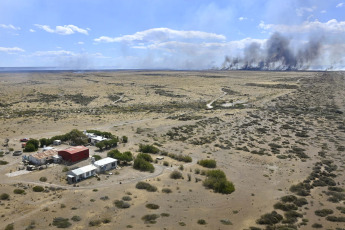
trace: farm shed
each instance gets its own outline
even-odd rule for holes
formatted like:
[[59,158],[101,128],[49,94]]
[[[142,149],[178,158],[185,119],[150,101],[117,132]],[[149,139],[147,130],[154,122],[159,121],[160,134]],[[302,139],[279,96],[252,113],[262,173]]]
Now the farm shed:
[[102,141],[106,140],[108,139],[101,136],[92,136],[94,137],[90,137],[90,141],[92,145],[94,145]]
[[55,161],[59,161],[57,160],[59,159],[53,156],[57,156],[58,152],[57,150],[52,149],[50,150],[49,150],[38,153],[33,154],[28,156],[27,159],[29,161],[33,164],[38,165],[42,165],[48,163],[54,163],[52,162],[58,163]]
[[112,169],[117,167],[117,159],[113,159],[113,158],[108,157],[94,162],[93,164],[97,167],[97,171],[100,172],[104,172]]
[[86,159],[89,157],[89,149],[83,146],[77,146],[66,149],[58,151],[58,155],[62,157],[65,161],[72,162],[76,162],[81,160]]
[[92,176],[96,174],[97,167],[93,165],[88,165],[86,166],[72,170],[67,173],[67,177],[68,183],[75,183]]

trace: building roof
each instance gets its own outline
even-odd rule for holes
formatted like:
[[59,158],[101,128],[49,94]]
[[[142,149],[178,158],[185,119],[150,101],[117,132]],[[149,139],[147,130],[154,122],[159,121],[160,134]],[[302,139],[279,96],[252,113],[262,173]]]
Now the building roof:
[[98,168],[93,165],[88,165],[83,167],[81,167],[70,171],[74,174],[76,175],[80,175],[83,174],[87,172],[92,172],[90,171],[95,170]]
[[84,146],[77,146],[69,148],[68,148],[64,150],[61,150],[67,152],[71,154],[73,154],[86,150],[88,150],[88,148]]
[[58,154],[58,151],[54,149],[51,149],[43,152],[32,154],[31,156],[37,159],[44,159],[50,157],[51,157]]
[[100,160],[94,162],[94,165],[99,166],[101,166],[115,162],[117,162],[117,159],[112,158],[110,157],[106,157],[108,158],[104,158]]
[[93,140],[100,141],[106,140],[108,139],[101,136],[95,136],[90,138]]

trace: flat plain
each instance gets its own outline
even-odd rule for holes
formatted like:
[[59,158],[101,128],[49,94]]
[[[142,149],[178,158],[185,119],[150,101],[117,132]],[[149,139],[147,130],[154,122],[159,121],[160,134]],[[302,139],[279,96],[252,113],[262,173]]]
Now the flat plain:
[[[12,224],[15,229],[57,229],[52,224],[55,217],[69,218],[69,229],[120,229],[214,229],[345,229],[344,157],[345,147],[345,72],[201,71],[109,71],[105,72],[56,72],[0,73],[0,148],[5,152],[7,148],[21,149],[19,139],[24,137],[40,139],[66,133],[74,129],[82,130],[93,129],[110,132],[120,137],[126,135],[129,143],[120,143],[117,148],[122,152],[130,151],[136,156],[139,152],[139,144],[153,144],[165,153],[189,155],[193,162],[183,163],[165,155],[163,160],[155,161],[155,173],[135,171],[130,165],[111,171],[112,175],[102,174],[99,180],[92,178],[82,181],[75,186],[67,184],[63,165],[50,166],[46,169],[15,176],[22,157],[4,153],[0,159],[9,163],[0,166],[0,193],[9,194],[9,198],[0,201],[0,225],[2,229]],[[208,169],[196,163],[203,159],[214,159],[217,163],[217,169],[221,169],[235,186],[235,191],[230,194],[220,194],[204,187],[205,173]],[[159,188],[155,193],[137,189],[136,183],[143,180]],[[113,203],[123,198],[131,205],[123,210]],[[170,179],[170,173],[175,170],[181,171],[183,179]],[[91,153],[106,157],[108,150],[100,151],[90,146]],[[37,185],[44,186],[45,192],[34,192],[32,188]],[[152,215],[156,220],[143,220],[144,215]],[[14,189],[24,189],[24,194],[15,194]],[[158,205],[158,209],[146,208],[151,203]],[[91,162],[87,160],[77,165],[85,165]],[[47,182],[39,181],[41,177],[47,177]],[[7,140],[9,147],[2,147]]]

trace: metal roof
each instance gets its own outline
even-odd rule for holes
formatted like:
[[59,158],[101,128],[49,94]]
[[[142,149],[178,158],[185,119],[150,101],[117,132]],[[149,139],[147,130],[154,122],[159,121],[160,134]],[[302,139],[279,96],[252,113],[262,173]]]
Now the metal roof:
[[62,151],[69,152],[67,153],[73,154],[86,150],[88,150],[88,148],[84,146],[77,146],[69,148],[68,148],[64,150],[60,150]]
[[50,157],[51,157],[58,154],[58,151],[54,149],[50,149],[52,150],[43,151],[45,152],[36,153],[32,155],[31,156],[37,159],[44,159]]
[[93,165],[88,165],[86,166],[72,170],[71,172],[76,175],[80,175],[85,173],[88,172],[92,172],[90,171],[95,170],[98,168]]
[[112,157],[108,157],[103,159],[102,159],[94,162],[94,165],[99,166],[101,166],[115,162],[117,162],[117,159],[111,158]]

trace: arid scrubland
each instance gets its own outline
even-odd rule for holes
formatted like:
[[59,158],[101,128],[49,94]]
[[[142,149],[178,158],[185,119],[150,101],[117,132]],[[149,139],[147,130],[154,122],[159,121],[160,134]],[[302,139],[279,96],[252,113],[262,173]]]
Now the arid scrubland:
[[[344,173],[345,147],[345,74],[341,72],[310,72],[218,71],[119,71],[115,72],[56,72],[0,73],[0,143],[2,152],[0,170],[0,225],[2,229],[54,229],[58,228],[81,229],[96,229],[98,225],[103,229],[283,229],[345,229],[345,177]],[[50,166],[46,169],[9,177],[17,171],[22,157],[4,153],[10,150],[21,150],[19,138],[48,138],[68,132],[73,129],[85,130],[92,129],[107,131],[119,136],[128,136],[128,143],[120,143],[117,147],[120,152],[131,151],[137,157],[140,144],[153,145],[159,149],[159,154],[150,154],[153,159],[161,155],[165,159],[152,161],[155,169],[152,173],[138,171],[127,165],[96,178],[87,179],[74,186],[66,183],[65,165]],[[214,174],[233,184],[235,190],[227,194],[219,193]],[[91,146],[91,152],[104,158],[109,150],[99,151]]]

